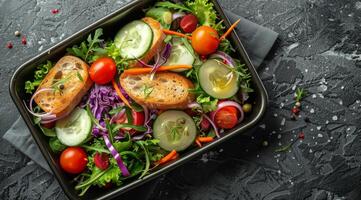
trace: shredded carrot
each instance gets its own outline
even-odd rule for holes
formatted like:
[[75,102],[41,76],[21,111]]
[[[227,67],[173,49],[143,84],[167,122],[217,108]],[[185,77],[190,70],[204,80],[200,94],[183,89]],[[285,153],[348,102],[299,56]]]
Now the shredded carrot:
[[178,158],[179,154],[177,153],[169,160],[174,160]]
[[132,108],[129,103],[128,101],[121,92],[117,84],[113,78],[112,83],[112,84],[116,92],[122,101],[130,108]]
[[214,141],[213,137],[198,137],[197,140],[202,143],[205,143]]
[[242,19],[238,19],[235,23],[233,23],[229,29],[220,37],[220,41],[226,38],[236,27],[240,21]]
[[[123,73],[126,75],[135,75],[139,74],[150,73],[152,70],[152,68],[133,68],[125,70],[124,71]],[[173,70],[178,69],[190,69],[193,67],[189,65],[173,65],[171,66],[162,66],[158,68],[157,72]]]
[[198,147],[202,147],[202,145],[198,139],[195,140],[195,141],[198,146]]
[[157,164],[163,164],[172,160],[176,158],[172,158],[176,156],[177,156],[177,152],[174,150],[173,150],[165,156],[157,162],[159,163]]
[[165,29],[163,29],[163,32],[167,35],[175,35],[181,37],[188,38],[186,39],[191,40],[191,37],[189,36],[178,32]]

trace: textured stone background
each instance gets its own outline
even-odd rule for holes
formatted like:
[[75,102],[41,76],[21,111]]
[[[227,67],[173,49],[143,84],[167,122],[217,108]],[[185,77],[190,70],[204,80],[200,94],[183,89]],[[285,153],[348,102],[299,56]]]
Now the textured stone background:
[[[250,136],[240,136],[215,150],[161,178],[150,199],[262,199],[266,200],[295,199],[319,200],[348,199],[356,200],[361,198],[361,133],[361,68],[361,1],[352,0],[220,0],[223,6],[257,23],[270,28],[280,33],[280,39],[260,69],[261,76],[270,96],[270,104],[265,118]],[[14,70],[23,62],[109,12],[122,6],[126,1],[104,0],[75,1],[35,0],[0,0],[0,97],[0,137],[17,117],[18,113],[8,94],[9,79]],[[0,156],[0,199],[64,199],[65,197],[54,178],[4,141],[0,140],[1,151]],[[309,91],[309,95],[302,103],[301,118],[296,121],[290,121],[290,110],[292,106],[292,99],[295,87],[303,87]],[[302,130],[305,134],[305,140],[296,142],[288,152],[276,153],[275,149],[293,142]],[[28,45],[23,47],[13,34],[16,29],[27,35]],[[10,51],[5,46],[7,41],[14,41],[14,48]],[[60,9],[59,14],[54,15],[49,11],[54,8]],[[261,146],[264,140],[268,141],[269,146]],[[307,116],[311,122],[303,121]]]

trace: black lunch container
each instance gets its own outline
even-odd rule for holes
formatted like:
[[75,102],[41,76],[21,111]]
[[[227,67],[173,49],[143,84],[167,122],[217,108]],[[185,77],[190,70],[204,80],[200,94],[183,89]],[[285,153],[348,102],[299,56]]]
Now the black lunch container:
[[[142,179],[134,179],[124,183],[121,187],[117,187],[110,189],[102,189],[95,187],[90,188],[85,196],[79,197],[77,192],[74,188],[73,177],[63,172],[59,165],[58,156],[52,152],[48,144],[48,140],[37,126],[33,122],[31,114],[28,113],[23,102],[31,98],[25,93],[24,86],[26,81],[32,79],[34,70],[36,66],[48,60],[56,61],[66,53],[66,48],[85,40],[89,33],[93,32],[98,28],[103,28],[104,32],[104,38],[113,38],[117,31],[125,24],[133,20],[141,18],[144,14],[143,10],[150,7],[156,1],[148,0],[134,0],[123,7],[113,12],[81,30],[23,64],[15,71],[10,82],[10,94],[20,113],[27,125],[33,137],[36,142],[63,190],[70,199],[102,199],[113,198],[125,192],[141,185],[150,180],[160,176],[202,154],[238,134],[246,133],[244,132],[258,123],[265,111],[268,97],[265,89],[240,40],[234,32],[228,37],[236,51],[235,57],[241,60],[248,68],[252,76],[254,94],[256,103],[253,107],[253,111],[251,115],[247,116],[243,122],[236,127],[222,134],[222,137],[200,148],[194,148],[182,153],[178,159],[169,163],[154,171]],[[218,13],[219,18],[224,20],[226,27],[230,28],[230,23],[223,11],[217,0],[212,1]]]

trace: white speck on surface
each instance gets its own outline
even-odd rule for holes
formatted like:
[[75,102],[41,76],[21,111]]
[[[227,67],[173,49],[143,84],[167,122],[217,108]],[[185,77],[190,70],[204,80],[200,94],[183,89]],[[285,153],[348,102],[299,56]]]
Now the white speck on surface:
[[323,94],[319,93],[318,92],[318,96],[321,98],[324,98]]
[[355,4],[355,8],[359,10],[361,9],[361,2],[359,1],[358,0]]
[[43,50],[43,46],[41,45],[38,49],[38,51],[42,51]]
[[276,117],[279,115],[276,113],[275,112],[273,116]]
[[336,20],[335,19],[331,18],[327,19],[332,22]]
[[328,143],[332,141],[328,139],[327,141]]
[[309,130],[312,132],[315,130],[312,128]]
[[313,152],[311,148],[309,151],[309,153],[312,153]]
[[343,101],[341,99],[339,102],[340,105],[343,105]]
[[361,101],[360,100],[356,100],[356,102],[358,105]]
[[285,125],[286,120],[287,119],[283,118],[280,125],[283,126]]
[[324,137],[323,136],[320,132],[317,136],[320,138]]
[[281,174],[281,170],[276,171],[280,174]]
[[58,40],[54,37],[51,37],[50,39],[51,43],[54,43]]
[[338,118],[335,114],[332,118],[333,121],[337,121],[338,119]]
[[280,104],[280,108],[283,108],[284,107],[284,103],[282,101]]
[[264,124],[262,124],[258,126],[261,128],[264,129],[266,128],[266,125]]
[[46,39],[42,38],[41,38],[39,42],[38,40],[38,44],[41,45],[46,43],[47,42]]
[[278,146],[282,146],[282,143],[280,142],[279,141]]
[[64,38],[65,34],[66,33],[62,33],[59,38],[59,40],[62,40]]
[[320,126],[315,127],[318,129],[316,130],[321,130],[322,127]]
[[299,44],[298,42],[296,43],[294,43],[287,47],[288,52],[289,52],[300,45]]
[[297,163],[298,166],[300,166],[300,163]]
[[296,159],[293,155],[292,158],[293,159],[295,160]]
[[345,87],[346,86],[341,86],[342,91]]
[[322,84],[317,88],[318,93],[319,92],[323,92],[327,91],[328,87],[326,85]]
[[310,113],[314,113],[315,111],[312,107],[310,110]]
[[[296,90],[296,85],[292,85],[294,86],[290,89],[294,90],[292,91]],[[296,97],[296,94],[295,95]]]
[[312,98],[317,98],[317,95],[316,94],[312,94]]
[[305,69],[306,74],[308,71],[308,69]]
[[282,135],[280,134],[278,134],[277,138],[280,139],[282,138]]
[[251,136],[251,139],[254,140],[255,139],[254,136]]
[[332,140],[333,138],[331,135],[330,139]]
[[327,120],[326,119],[325,124],[329,124],[329,121]]
[[261,156],[258,154],[255,156],[258,158]]

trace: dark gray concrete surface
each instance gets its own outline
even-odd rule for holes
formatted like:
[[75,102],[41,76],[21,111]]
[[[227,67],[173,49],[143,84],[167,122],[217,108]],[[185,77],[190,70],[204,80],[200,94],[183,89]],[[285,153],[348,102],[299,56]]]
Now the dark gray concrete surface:
[[[223,6],[257,23],[270,28],[280,33],[280,39],[260,69],[260,74],[269,94],[270,100],[268,111],[264,120],[254,131],[252,136],[239,136],[215,150],[161,178],[150,199],[249,199],[278,200],[283,199],[312,200],[361,199],[361,167],[361,79],[361,1],[347,0],[220,0]],[[6,131],[17,117],[18,113],[8,94],[8,85],[12,72],[23,62],[109,12],[122,6],[125,1],[105,0],[74,1],[36,0],[0,0],[0,102],[0,137]],[[54,178],[4,141],[0,139],[0,199],[64,199],[65,197]],[[290,120],[290,110],[293,104],[292,98],[296,87],[306,88],[309,94],[302,103],[301,117],[296,121]],[[278,153],[274,151],[278,148],[293,142],[302,130],[306,136],[304,140],[295,142],[289,151]],[[19,39],[13,35],[17,29],[27,36],[28,42],[26,46],[21,45]],[[13,41],[15,47],[10,50],[5,47],[7,41]],[[60,12],[54,16],[50,11],[56,7]],[[261,145],[266,139],[268,146]],[[305,122],[305,117],[309,117],[309,122]]]

